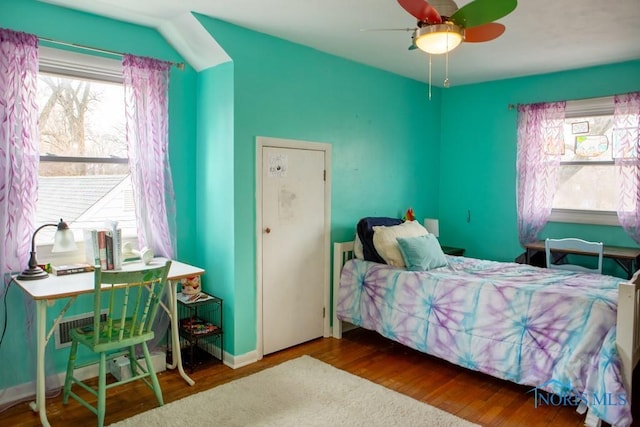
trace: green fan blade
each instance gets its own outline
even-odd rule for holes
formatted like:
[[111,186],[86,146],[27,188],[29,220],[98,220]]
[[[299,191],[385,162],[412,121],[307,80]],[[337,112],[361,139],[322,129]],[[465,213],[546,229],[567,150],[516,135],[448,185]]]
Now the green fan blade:
[[501,18],[512,12],[517,7],[517,0],[475,0],[456,11],[450,18],[452,22],[464,28],[471,28],[489,23]]

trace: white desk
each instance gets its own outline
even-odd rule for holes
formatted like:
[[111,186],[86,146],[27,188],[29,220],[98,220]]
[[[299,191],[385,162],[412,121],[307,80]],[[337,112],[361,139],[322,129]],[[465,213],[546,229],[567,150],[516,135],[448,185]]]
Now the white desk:
[[[43,426],[50,426],[46,414],[45,381],[45,348],[58,324],[68,309],[79,295],[93,293],[94,289],[94,274],[90,272],[60,276],[51,275],[45,279],[35,280],[19,280],[14,277],[13,281],[19,285],[36,303],[36,341],[37,345],[36,362],[36,401],[31,403],[31,408],[39,414]],[[169,313],[172,324],[172,349],[180,349],[178,330],[179,320],[177,310],[177,283],[183,278],[205,274],[204,270],[193,266],[176,261],[172,261],[171,267],[168,275],[170,292],[168,300],[170,307],[162,306]],[[47,332],[46,315],[48,302],[69,297],[69,300]],[[195,382],[185,373],[182,365],[181,352],[174,350],[172,356],[172,365],[167,366],[172,369],[178,368],[179,373],[190,386]],[[145,266],[139,261],[124,263],[123,270],[135,270]],[[155,258],[148,267],[158,266],[164,264],[165,260],[161,258]]]

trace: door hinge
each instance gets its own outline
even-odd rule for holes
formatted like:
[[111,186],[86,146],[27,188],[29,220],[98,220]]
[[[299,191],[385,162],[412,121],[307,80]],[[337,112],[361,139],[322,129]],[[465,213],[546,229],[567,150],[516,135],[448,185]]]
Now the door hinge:
[[325,318],[326,316],[326,309],[327,308],[323,307],[323,316],[321,317]]
[[323,170],[323,181],[327,182],[326,181],[326,170]]

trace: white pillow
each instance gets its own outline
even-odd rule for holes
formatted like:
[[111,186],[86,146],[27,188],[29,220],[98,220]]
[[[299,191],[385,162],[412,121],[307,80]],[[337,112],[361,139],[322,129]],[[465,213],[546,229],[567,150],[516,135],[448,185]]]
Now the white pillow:
[[358,234],[356,232],[354,240],[354,257],[358,259],[364,259],[363,249],[363,245],[360,239]]
[[418,221],[408,221],[395,226],[373,226],[374,233],[373,238],[373,243],[376,250],[380,256],[384,259],[387,264],[397,267],[405,267],[405,263],[397,241],[398,236],[401,238],[416,237],[429,234],[426,228],[421,225]]

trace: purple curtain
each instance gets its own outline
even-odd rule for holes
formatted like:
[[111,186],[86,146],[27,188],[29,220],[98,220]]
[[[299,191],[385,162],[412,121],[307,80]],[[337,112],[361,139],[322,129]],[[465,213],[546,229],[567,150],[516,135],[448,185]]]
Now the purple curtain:
[[[39,159],[38,140],[38,109],[36,101],[38,70],[38,38],[33,35],[0,28],[0,236],[0,278],[0,301],[7,301],[12,272],[18,272],[27,267],[32,233],[35,227]],[[14,289],[18,296],[23,298],[24,304],[10,304],[4,307],[9,311],[8,321],[22,323],[26,336],[11,333],[11,325],[6,325],[0,319],[0,336],[6,326],[7,328],[0,344],[0,361],[14,360],[16,347],[22,349],[24,358],[18,366],[27,368],[28,372],[21,372],[10,363],[0,363],[0,375],[7,386],[0,393],[0,411],[24,400],[32,399],[35,389],[35,342],[34,305],[32,300],[22,292]],[[15,389],[10,396],[12,386],[23,385],[31,381],[33,386],[27,386],[23,395],[16,394]],[[60,384],[47,382],[47,389],[57,392]]]
[[168,92],[170,63],[149,58],[125,55],[123,60],[126,118],[126,133],[133,190],[136,203],[136,218],[138,226],[138,245],[152,249],[155,255],[174,258],[176,249],[175,234],[175,199],[168,155]]
[[518,233],[520,244],[524,245],[537,240],[538,234],[546,224],[551,214],[553,200],[558,180],[558,174],[560,159],[564,146],[563,130],[566,102],[562,102],[530,104],[518,106],[517,143],[517,205]]
[[614,127],[613,131],[614,157],[619,176],[620,189],[618,195],[618,202],[617,213],[619,221],[624,230],[634,239],[636,243],[640,244],[640,92],[614,96]]
[[37,181],[39,161],[38,141],[38,109],[36,101],[38,66],[38,40],[36,36],[0,28],[0,222],[0,233],[3,237],[0,247],[0,271],[5,279],[3,286],[6,286],[6,273],[18,271],[27,266],[31,235],[34,230],[37,194]]

